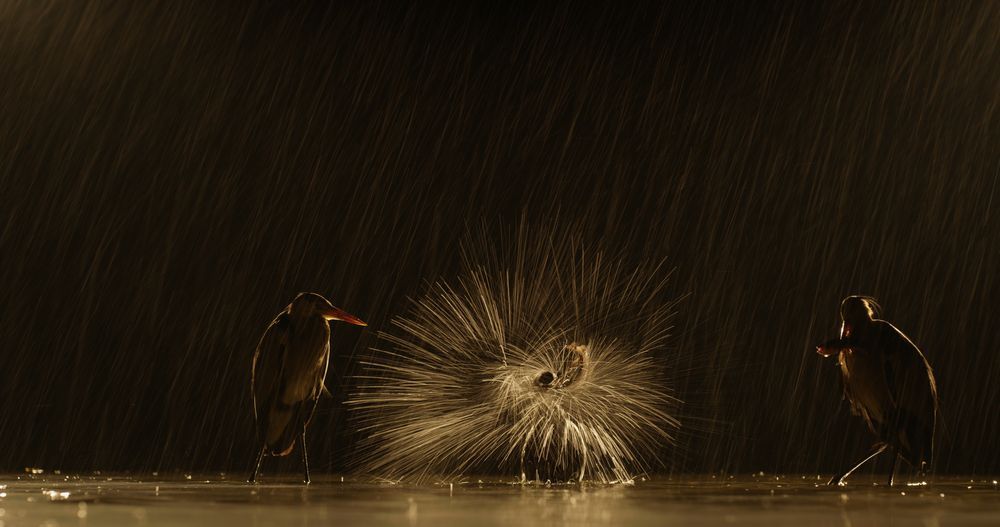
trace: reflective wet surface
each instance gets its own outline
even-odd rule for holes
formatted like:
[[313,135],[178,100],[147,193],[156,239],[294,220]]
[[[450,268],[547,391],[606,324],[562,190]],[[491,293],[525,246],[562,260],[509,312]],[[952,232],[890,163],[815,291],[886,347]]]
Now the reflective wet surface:
[[255,487],[226,475],[112,475],[14,474],[0,477],[0,527],[27,525],[303,525],[702,525],[827,525],[850,526],[877,525],[1000,525],[1000,490],[994,478],[952,477],[898,484],[891,488],[864,476],[853,479],[846,487],[830,488],[817,475],[654,478],[620,486],[564,485],[519,485],[495,479],[470,479],[419,486],[338,476],[316,477],[309,487],[294,482],[294,476],[269,478]]

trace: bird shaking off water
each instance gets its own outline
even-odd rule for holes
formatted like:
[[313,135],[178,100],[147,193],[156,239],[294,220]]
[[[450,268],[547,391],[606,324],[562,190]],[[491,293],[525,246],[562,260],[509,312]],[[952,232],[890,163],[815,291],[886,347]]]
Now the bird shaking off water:
[[324,384],[330,356],[330,330],[328,321],[337,320],[365,327],[365,322],[334,306],[322,296],[312,293],[301,293],[272,322],[262,337],[253,358],[252,369],[252,392],[258,440],[261,446],[250,481],[255,483],[264,455],[285,456],[293,450],[298,439],[300,444],[305,484],[310,482],[305,434],[321,394],[328,393]]
[[836,354],[843,378],[844,392],[851,405],[852,413],[861,416],[878,439],[871,454],[845,473],[834,476],[827,484],[838,485],[855,470],[888,448],[892,448],[893,460],[888,482],[891,487],[899,456],[922,472],[932,460],[934,436],[938,407],[936,383],[931,367],[922,353],[901,331],[888,322],[875,318],[879,306],[871,297],[849,296],[841,304],[842,325],[840,338],[831,340],[818,347],[816,352],[827,357]]

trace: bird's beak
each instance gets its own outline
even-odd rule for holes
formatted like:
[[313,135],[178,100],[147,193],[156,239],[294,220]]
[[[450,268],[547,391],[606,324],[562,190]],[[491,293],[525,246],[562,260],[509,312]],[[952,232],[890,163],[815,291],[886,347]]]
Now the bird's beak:
[[328,321],[333,320],[341,321],[360,326],[367,326],[367,323],[356,317],[336,307],[331,306],[331,307],[324,310],[322,312],[323,317]]

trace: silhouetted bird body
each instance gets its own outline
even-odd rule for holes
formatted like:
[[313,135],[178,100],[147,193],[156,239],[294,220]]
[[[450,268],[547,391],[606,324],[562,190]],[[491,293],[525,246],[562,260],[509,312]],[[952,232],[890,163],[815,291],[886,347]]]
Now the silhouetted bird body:
[[[934,437],[938,408],[936,384],[932,370],[923,354],[902,332],[888,322],[874,318],[877,305],[872,298],[851,295],[843,301],[841,309],[842,321],[841,338],[829,341],[816,350],[825,357],[837,353],[843,380],[845,396],[851,404],[852,412],[862,417],[879,442],[871,455],[847,472],[831,479],[830,484],[838,484],[860,466],[886,449],[891,447],[896,454],[922,471],[932,460]],[[896,463],[895,456],[889,479],[891,485]]]
[[324,383],[330,356],[330,335],[329,320],[339,320],[358,325],[366,325],[361,320],[333,306],[321,296],[311,293],[302,293],[281,313],[272,322],[262,337],[253,359],[252,370],[252,391],[258,440],[261,446],[250,482],[255,481],[264,455],[283,456],[291,454],[298,440],[301,450],[306,483],[310,481],[305,441],[305,433],[320,397],[326,390]]

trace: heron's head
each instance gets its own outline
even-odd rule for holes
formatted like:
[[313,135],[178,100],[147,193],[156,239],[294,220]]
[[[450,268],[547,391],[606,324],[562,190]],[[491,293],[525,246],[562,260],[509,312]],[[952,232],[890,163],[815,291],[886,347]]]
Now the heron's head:
[[328,321],[334,320],[343,321],[352,324],[362,326],[367,326],[365,322],[341,309],[334,306],[327,300],[319,294],[313,293],[299,293],[288,307],[288,313],[294,317],[307,317],[317,315],[321,316]]
[[871,297],[859,295],[852,295],[843,300],[841,306],[841,316],[843,323],[843,327],[842,332],[843,336],[848,336],[854,328],[863,327],[871,322],[875,317],[879,309],[877,302]]
[[585,379],[589,373],[590,363],[590,346],[573,343],[564,346],[554,359],[550,367],[541,371],[535,378],[535,386],[543,389],[567,387]]

